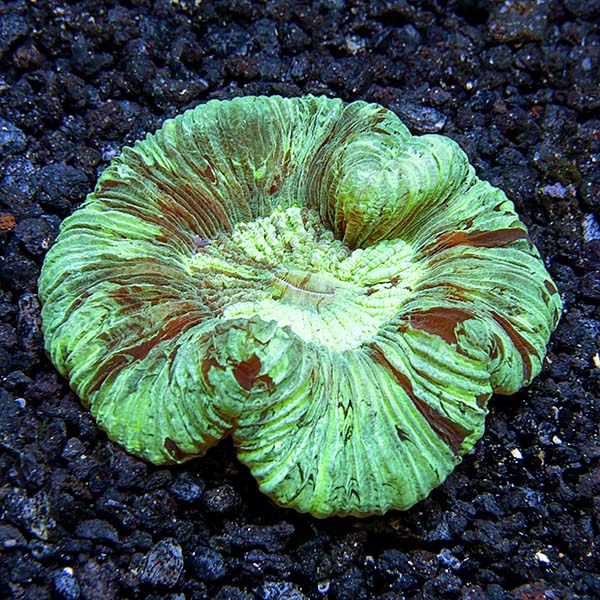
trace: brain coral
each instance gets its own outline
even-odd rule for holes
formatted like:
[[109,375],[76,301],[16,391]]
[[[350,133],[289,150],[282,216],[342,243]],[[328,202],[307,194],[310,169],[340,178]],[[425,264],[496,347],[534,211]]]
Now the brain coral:
[[482,434],[491,393],[509,394],[528,384],[540,369],[546,345],[561,313],[561,301],[554,285],[505,193],[478,179],[464,154],[452,140],[438,135],[413,136],[393,113],[375,104],[324,98],[247,97],[228,101],[211,101],[164,123],[160,130],[127,149],[105,170],[83,207],[64,221],[57,241],[46,258],[39,284],[46,347],[51,359],[111,437],[130,452],[154,463],[181,462],[200,455],[224,437],[232,435],[240,460],[250,468],[262,491],[282,505],[319,516],[371,514],[413,506],[443,480]]

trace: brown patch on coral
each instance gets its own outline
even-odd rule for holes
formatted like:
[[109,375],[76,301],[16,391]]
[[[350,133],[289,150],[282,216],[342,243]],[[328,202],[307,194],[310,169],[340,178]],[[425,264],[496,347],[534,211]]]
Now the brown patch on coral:
[[491,396],[491,393],[483,393],[476,396],[476,401],[477,405],[481,408],[484,408],[487,404],[487,402]]
[[472,313],[458,308],[450,307],[438,307],[429,309],[413,311],[407,314],[409,321],[411,327],[440,337],[448,343],[457,343],[455,329],[458,324],[470,319],[474,318]]
[[412,384],[406,375],[402,373],[393,365],[387,360],[382,351],[375,343],[371,343],[372,357],[377,363],[383,366],[390,371],[411,400],[416,408],[433,430],[452,451],[457,456],[464,440],[472,432],[459,424],[440,414],[432,407],[418,397],[414,392]]
[[422,252],[426,253],[435,252],[462,245],[490,248],[505,246],[518,240],[528,239],[527,231],[519,228],[505,228],[501,229],[488,231],[473,231],[469,232],[461,231],[454,231],[442,234],[424,248]]
[[197,313],[195,314],[185,314],[182,316],[177,316],[165,322],[163,326],[156,334],[134,346],[127,346],[121,349],[115,349],[108,359],[102,363],[96,371],[96,375],[95,380],[90,388],[90,393],[97,392],[108,378],[117,374],[124,368],[128,366],[133,362],[145,359],[154,348],[163,342],[171,340],[177,337],[187,330],[199,323],[205,316]]
[[248,391],[252,389],[257,378],[262,365],[258,357],[255,353],[247,360],[241,362],[233,367],[233,374],[239,385],[244,389]]
[[180,461],[184,459],[189,455],[182,450],[171,438],[167,437],[164,441],[164,447],[169,453],[176,461]]
[[514,327],[509,321],[497,313],[493,311],[491,314],[493,318],[502,328],[510,338],[522,359],[523,367],[523,376],[526,381],[529,381],[531,374],[531,355],[537,355],[537,351]]
[[554,283],[550,280],[546,279],[544,282],[544,285],[546,289],[550,295],[553,295],[557,293],[557,289]]

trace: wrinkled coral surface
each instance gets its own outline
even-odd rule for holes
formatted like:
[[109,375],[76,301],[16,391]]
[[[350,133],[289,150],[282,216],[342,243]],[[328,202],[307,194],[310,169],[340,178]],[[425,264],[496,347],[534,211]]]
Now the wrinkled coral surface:
[[482,434],[491,393],[512,394],[539,373],[548,339],[560,316],[561,302],[555,287],[505,193],[478,179],[464,154],[452,140],[438,135],[413,136],[393,113],[377,105],[324,98],[246,97],[228,101],[211,101],[174,119],[114,160],[80,210],[64,221],[56,245],[49,251],[40,280],[46,348],[56,366],[90,408],[102,428],[127,450],[155,463],[180,462],[201,454],[229,434],[262,489],[278,503],[319,516],[372,514],[414,505],[443,480]]

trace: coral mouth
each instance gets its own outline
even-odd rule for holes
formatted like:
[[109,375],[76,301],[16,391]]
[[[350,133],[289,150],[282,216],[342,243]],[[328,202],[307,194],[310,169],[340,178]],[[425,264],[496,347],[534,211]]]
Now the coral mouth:
[[282,274],[273,278],[273,298],[305,308],[314,307],[317,311],[321,305],[331,302],[341,295],[348,294],[355,287],[323,273],[308,272],[301,270],[289,270]]

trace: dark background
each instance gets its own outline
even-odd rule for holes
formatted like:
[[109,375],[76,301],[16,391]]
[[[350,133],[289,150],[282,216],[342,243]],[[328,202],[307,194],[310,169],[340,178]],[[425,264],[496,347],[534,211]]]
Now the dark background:
[[[599,3],[585,0],[516,1],[318,1],[83,1],[34,0],[0,3],[0,284],[0,597],[83,599],[145,598],[245,600],[356,599],[544,599],[599,598],[598,543],[599,510],[600,332],[600,191]],[[312,93],[379,102],[395,111],[415,133],[445,133],[461,143],[481,177],[502,188],[515,203],[563,296],[566,311],[551,343],[543,371],[530,388],[512,397],[492,398],[486,434],[445,483],[411,511],[364,519],[316,519],[278,508],[262,495],[227,441],[204,457],[177,468],[154,468],[128,456],[105,437],[43,355],[35,278],[61,221],[86,197],[100,172],[121,148],[160,126],[164,119],[211,98],[274,93],[290,96]]]

